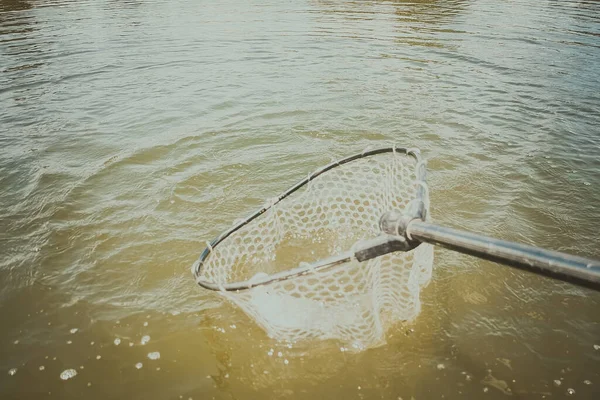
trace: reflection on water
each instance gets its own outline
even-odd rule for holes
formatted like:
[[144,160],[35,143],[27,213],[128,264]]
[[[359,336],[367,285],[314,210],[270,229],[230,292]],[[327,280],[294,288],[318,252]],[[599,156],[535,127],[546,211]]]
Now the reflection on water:
[[[600,327],[598,294],[439,249],[432,282],[422,293],[423,310],[415,321],[390,328],[386,345],[354,354],[334,341],[289,344],[275,342],[233,305],[195,286],[188,269],[208,240],[320,165],[365,148],[393,144],[420,147],[429,163],[433,218],[439,223],[600,259],[597,227],[600,222],[600,146],[599,19],[600,3],[593,1],[303,1],[299,2],[97,1],[0,1],[0,256],[0,397],[5,398],[357,398],[398,398],[561,397],[595,398],[600,395]],[[66,381],[59,376],[72,368],[78,373]]]

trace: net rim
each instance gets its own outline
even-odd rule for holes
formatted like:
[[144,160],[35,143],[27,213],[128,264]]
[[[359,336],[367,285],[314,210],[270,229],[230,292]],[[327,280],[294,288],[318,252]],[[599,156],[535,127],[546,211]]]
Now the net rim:
[[[316,170],[281,194],[274,198],[261,208],[229,229],[225,231],[208,243],[198,259],[192,266],[192,272],[198,285],[206,289],[214,291],[237,291],[250,289],[257,286],[267,285],[276,282],[317,271],[327,269],[349,261],[354,257],[354,252],[348,251],[313,263],[277,273],[258,281],[241,281],[223,284],[219,284],[201,279],[202,268],[204,263],[217,245],[234,233],[260,216],[284,199],[301,188],[307,185],[314,179],[326,172],[337,167],[359,159],[386,153],[398,153],[413,157],[415,161],[415,173],[418,182],[425,182],[426,169],[425,161],[422,157],[418,148],[410,148],[391,146],[368,150],[334,161]],[[424,185],[419,185],[416,198],[422,200],[426,195]]]

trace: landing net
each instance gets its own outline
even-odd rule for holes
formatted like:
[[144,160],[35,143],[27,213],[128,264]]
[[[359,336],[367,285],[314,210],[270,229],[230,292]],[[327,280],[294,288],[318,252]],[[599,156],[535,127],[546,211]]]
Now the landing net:
[[391,210],[404,210],[413,200],[424,202],[426,217],[429,206],[428,190],[425,181],[425,166],[416,149],[384,148],[361,153],[330,164],[316,171],[281,195],[267,202],[260,210],[222,234],[209,244],[192,268],[199,285],[217,292],[237,305],[267,332],[271,338],[293,342],[308,339],[339,339],[359,349],[384,343],[386,329],[395,322],[412,320],[420,311],[419,293],[432,276],[433,247],[423,243],[411,251],[390,253],[361,263],[352,256],[352,249],[358,241],[374,238],[382,234],[378,223],[384,213]]

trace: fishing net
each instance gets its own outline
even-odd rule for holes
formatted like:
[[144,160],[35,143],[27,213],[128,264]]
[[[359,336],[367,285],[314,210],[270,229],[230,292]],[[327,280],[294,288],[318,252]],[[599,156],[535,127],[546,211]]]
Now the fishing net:
[[237,305],[267,332],[271,338],[292,342],[308,339],[339,339],[358,349],[383,343],[387,328],[394,322],[412,320],[420,311],[419,292],[431,277],[433,250],[432,245],[422,244],[407,252],[393,252],[361,262],[353,255],[358,243],[383,235],[378,223],[383,214],[391,210],[404,210],[416,199],[424,205],[426,220],[429,201],[425,178],[425,166],[416,150],[386,148],[361,153],[333,163],[313,173],[281,195],[270,200],[253,215],[237,223],[209,244],[192,268],[197,281],[203,287],[214,290]]

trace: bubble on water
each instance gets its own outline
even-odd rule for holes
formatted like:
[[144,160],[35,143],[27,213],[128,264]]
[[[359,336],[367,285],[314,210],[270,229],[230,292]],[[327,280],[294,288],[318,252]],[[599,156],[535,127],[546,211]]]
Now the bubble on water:
[[115,338],[114,340],[114,344],[118,346],[121,342],[121,339],[119,338]]
[[594,350],[600,350],[600,345],[596,344],[593,345]]
[[287,365],[289,364],[289,361],[286,359],[284,359],[284,364]]
[[92,382],[88,382],[87,385],[89,387],[91,387],[92,384],[90,383]]
[[13,343],[16,345],[19,344],[19,340],[15,340]]
[[592,184],[589,182],[585,181],[583,184],[586,186],[590,186]]
[[272,356],[274,352],[274,351],[275,350],[271,349],[266,353],[270,356]]
[[14,376],[17,372],[17,368],[13,368],[9,370],[8,373],[10,376]]
[[278,352],[277,355],[278,357],[282,357],[283,356],[282,352]]
[[443,363],[439,363],[438,365],[437,363],[437,369],[440,370],[441,370],[445,369],[445,365]]
[[91,341],[90,344],[91,345],[93,346],[95,343],[94,341]]
[[150,336],[148,335],[144,335],[146,336],[143,336],[141,340],[141,344],[143,345],[147,344],[150,340]]
[[144,365],[140,362],[139,362],[134,366],[138,369],[141,369],[143,366]]
[[490,390],[489,389],[488,387],[484,387],[483,390],[484,393],[486,393]]
[[365,349],[365,346],[360,342],[355,342],[351,344],[353,348],[358,350],[361,351]]
[[148,326],[148,322],[146,320],[143,324],[144,327],[147,327]]
[[147,357],[151,360],[156,360],[160,359],[160,353],[158,352],[150,352],[152,353],[148,353]]
[[229,326],[231,327],[229,328],[236,329],[236,325],[234,324],[233,324]]
[[69,340],[65,343],[70,344],[72,344],[72,342],[73,341]]
[[96,358],[98,360],[102,359],[101,358],[101,355],[97,355]]
[[347,349],[344,347],[340,347],[340,351],[343,352],[345,352]]
[[465,377],[466,381],[471,381],[472,379],[473,378],[469,375],[466,375]]
[[72,328],[70,331],[71,334],[75,334],[78,330],[78,328]]
[[133,347],[134,345],[134,343],[133,342],[129,342],[129,347]]
[[227,379],[228,377],[229,379],[229,374],[227,373],[224,377]]
[[45,366],[41,365],[40,367],[39,365],[39,370],[41,371],[45,370]]
[[575,394],[575,390],[572,388],[568,388],[566,392],[569,395],[573,395]]
[[72,378],[76,376],[77,375],[77,371],[74,369],[67,369],[60,374],[60,378],[63,380],[67,380]]
[[589,380],[585,380],[582,382],[586,385],[590,385],[593,383]]
[[555,386],[557,386],[557,387],[561,385],[562,384],[561,380],[556,379],[556,380],[553,381]]

